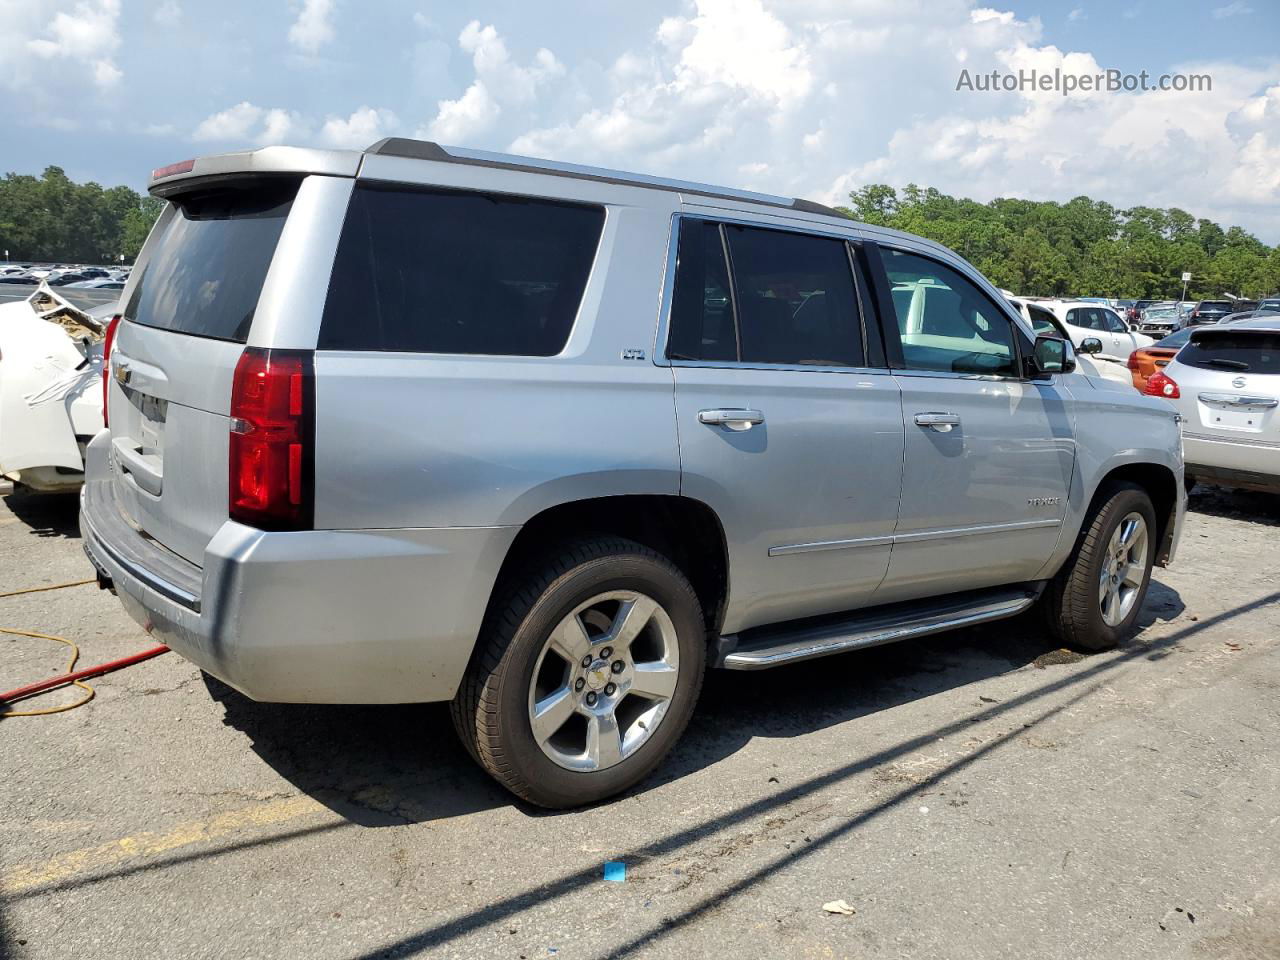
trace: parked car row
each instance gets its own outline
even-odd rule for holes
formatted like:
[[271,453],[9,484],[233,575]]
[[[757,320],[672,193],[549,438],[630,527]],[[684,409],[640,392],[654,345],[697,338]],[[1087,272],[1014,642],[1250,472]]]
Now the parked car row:
[[131,267],[56,266],[8,263],[0,265],[0,284],[35,286],[43,281],[53,287],[66,286],[74,288],[109,289],[122,289],[131,272]]

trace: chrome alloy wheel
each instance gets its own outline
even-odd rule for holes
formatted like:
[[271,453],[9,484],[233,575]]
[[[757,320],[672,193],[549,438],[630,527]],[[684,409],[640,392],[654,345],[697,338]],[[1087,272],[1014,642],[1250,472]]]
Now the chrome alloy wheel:
[[1106,625],[1116,627],[1129,616],[1140,592],[1146,571],[1148,530],[1144,518],[1137,512],[1130,512],[1118,524],[1109,542],[1103,561],[1099,584],[1099,599],[1102,616]]
[[580,605],[554,627],[535,664],[527,702],[533,739],[553,762],[574,771],[601,771],[622,762],[648,740],[664,718],[676,689],[679,672],[679,642],[671,618],[658,602],[639,592],[625,590],[600,593]]

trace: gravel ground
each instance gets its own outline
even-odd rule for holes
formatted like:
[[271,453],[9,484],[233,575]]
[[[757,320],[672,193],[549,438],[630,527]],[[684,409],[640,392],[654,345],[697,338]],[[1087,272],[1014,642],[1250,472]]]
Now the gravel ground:
[[[1118,652],[1082,657],[1057,650],[1030,617],[759,674],[712,673],[688,735],[657,776],[623,799],[583,811],[545,814],[516,803],[472,765],[454,739],[443,706],[309,707],[254,704],[170,654],[94,681],[95,700],[69,713],[0,721],[0,957],[371,957],[417,955],[524,959],[625,957],[1265,958],[1280,957],[1280,605],[1276,544],[1280,499],[1206,488],[1196,492],[1176,566],[1157,573],[1139,636]],[[6,495],[0,508],[0,592],[90,576],[75,529],[75,501]],[[91,585],[0,600],[0,626],[65,636],[79,642],[85,664],[140,650],[149,642],[110,596]],[[0,690],[62,670],[65,648],[47,641],[0,635]],[[625,882],[604,881],[605,862],[625,863]],[[823,903],[843,898],[853,915],[825,914]],[[49,695],[43,703],[74,700],[75,690]]]

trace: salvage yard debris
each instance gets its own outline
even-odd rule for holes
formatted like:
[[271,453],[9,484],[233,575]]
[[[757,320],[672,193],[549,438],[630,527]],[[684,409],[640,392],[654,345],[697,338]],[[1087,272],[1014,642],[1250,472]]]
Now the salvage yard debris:
[[[106,318],[76,307],[42,282],[28,299],[0,305],[0,474],[37,491],[52,492],[76,489],[83,480],[83,444],[103,427],[101,377]],[[111,305],[102,312],[115,311]]]

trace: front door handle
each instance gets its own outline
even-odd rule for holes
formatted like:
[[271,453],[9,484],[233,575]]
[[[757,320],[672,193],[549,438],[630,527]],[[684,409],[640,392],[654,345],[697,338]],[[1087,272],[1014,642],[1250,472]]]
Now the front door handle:
[[960,425],[960,418],[957,414],[946,412],[923,412],[915,415],[914,421],[917,425],[930,428],[938,432],[949,432],[956,426]]
[[760,410],[731,408],[729,409],[709,409],[699,411],[698,416],[699,423],[722,426],[733,431],[744,431],[749,429],[753,426],[764,422],[764,415]]

